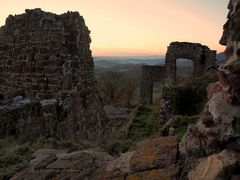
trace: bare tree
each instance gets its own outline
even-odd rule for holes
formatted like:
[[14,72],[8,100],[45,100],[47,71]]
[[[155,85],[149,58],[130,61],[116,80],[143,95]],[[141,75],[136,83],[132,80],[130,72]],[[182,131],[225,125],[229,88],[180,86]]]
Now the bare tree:
[[134,104],[133,103],[133,102],[136,97],[136,93],[138,84],[136,80],[134,78],[128,77],[126,77],[122,79],[122,85],[121,90],[122,94],[121,96],[124,100],[124,104],[128,106],[129,107]]
[[117,95],[119,92],[121,84],[122,73],[118,72],[117,72],[107,71],[109,72],[105,72],[99,76],[98,81],[98,87],[101,94],[103,98],[106,102],[114,105],[116,103]]

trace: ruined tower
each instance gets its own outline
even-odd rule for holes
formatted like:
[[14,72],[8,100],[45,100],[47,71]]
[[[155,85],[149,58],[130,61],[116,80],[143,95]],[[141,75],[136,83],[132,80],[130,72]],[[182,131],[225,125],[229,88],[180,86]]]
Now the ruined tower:
[[[34,101],[40,101],[46,99],[56,99],[56,106],[58,110],[54,109],[54,116],[43,121],[49,125],[48,121],[54,122],[54,127],[51,134],[59,136],[65,139],[77,140],[81,139],[94,140],[101,137],[105,134],[108,122],[105,113],[102,108],[103,106],[102,101],[97,91],[93,68],[94,66],[90,46],[91,40],[89,34],[90,32],[86,26],[83,17],[77,12],[69,12],[59,15],[43,11],[40,9],[26,10],[24,14],[14,16],[10,15],[6,20],[6,24],[0,28],[0,94],[6,96],[7,92],[16,89],[23,89],[28,97]],[[32,115],[23,118],[23,122],[27,128],[29,123],[34,127],[38,125],[36,118]],[[44,135],[40,129],[39,136]],[[13,122],[18,122],[18,119],[14,119]],[[44,128],[49,128],[46,124]],[[30,118],[30,122],[26,120]]]

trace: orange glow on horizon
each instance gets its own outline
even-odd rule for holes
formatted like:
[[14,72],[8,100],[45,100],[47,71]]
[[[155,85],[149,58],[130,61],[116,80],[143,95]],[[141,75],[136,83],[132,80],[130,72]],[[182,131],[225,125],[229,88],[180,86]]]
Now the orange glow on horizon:
[[21,2],[14,0],[0,0],[1,5],[0,18],[0,25],[4,25],[6,17],[10,14],[19,14],[23,13],[25,9],[40,8],[43,10],[53,12],[59,14],[69,11],[78,11],[84,18],[88,27],[91,31],[91,36],[92,40],[91,47],[94,56],[128,56],[165,55],[168,45],[174,41],[184,41],[201,43],[221,53],[226,48],[218,44],[222,34],[223,25],[226,21],[228,0],[221,2],[218,0],[204,0],[200,1],[184,0],[150,0],[146,1],[142,0],[67,0],[21,0]]

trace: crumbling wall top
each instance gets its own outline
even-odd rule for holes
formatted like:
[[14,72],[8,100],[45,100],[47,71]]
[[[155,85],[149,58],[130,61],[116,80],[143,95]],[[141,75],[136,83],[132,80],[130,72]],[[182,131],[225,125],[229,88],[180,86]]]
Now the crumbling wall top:
[[171,42],[169,47],[175,48],[173,47],[178,48],[182,48],[180,47],[187,48],[195,48],[199,47],[205,49],[209,49],[209,47],[205,45],[203,45],[199,43],[186,42],[182,42],[174,41],[176,42]]

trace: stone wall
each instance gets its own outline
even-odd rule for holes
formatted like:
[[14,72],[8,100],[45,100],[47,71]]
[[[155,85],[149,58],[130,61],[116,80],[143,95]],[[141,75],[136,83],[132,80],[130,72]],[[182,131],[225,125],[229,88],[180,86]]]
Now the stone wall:
[[5,26],[1,27],[0,32],[0,93],[3,94],[12,89],[20,88],[25,90],[28,96],[40,99],[49,98],[55,96],[61,90],[68,90],[72,89],[81,83],[90,87],[94,82],[93,72],[92,74],[93,65],[91,53],[89,46],[90,42],[89,31],[85,25],[83,18],[76,12],[67,13],[59,15],[44,12],[39,9],[27,10],[25,14],[18,15],[14,16],[10,15],[6,20]]
[[[93,59],[91,54],[90,45],[91,40],[89,34],[90,32],[86,26],[83,17],[77,12],[70,12],[60,15],[45,12],[40,9],[26,10],[24,14],[14,16],[10,15],[6,20],[6,25],[0,28],[0,94],[6,97],[7,92],[17,89],[22,89],[26,92],[26,96],[31,99],[37,101],[45,99],[56,99],[63,108],[65,114],[63,119],[57,119],[59,126],[66,128],[60,133],[62,138],[77,141],[81,139],[90,140],[95,140],[102,137],[106,133],[108,126],[108,120],[103,109],[102,101],[96,88],[96,85],[93,68]],[[30,119],[26,117],[21,120],[26,121]]]
[[150,104],[152,103],[153,91],[153,83],[156,82],[164,82],[164,80],[166,76],[166,66],[143,66],[142,69],[142,71],[140,85],[140,103],[143,104]]

